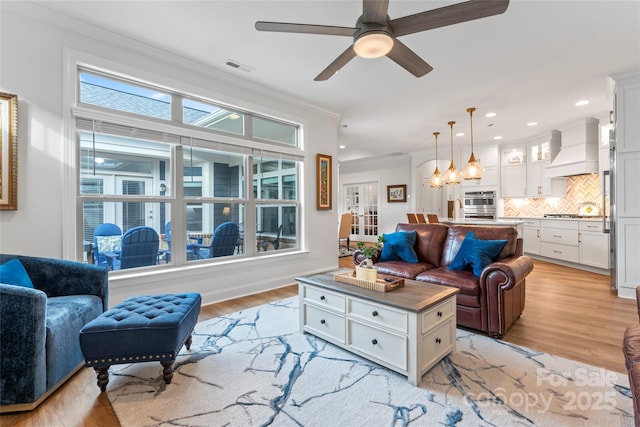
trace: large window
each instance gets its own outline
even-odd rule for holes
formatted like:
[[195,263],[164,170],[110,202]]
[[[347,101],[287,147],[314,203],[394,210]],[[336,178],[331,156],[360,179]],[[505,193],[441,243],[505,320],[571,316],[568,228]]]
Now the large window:
[[[232,257],[264,256],[265,252],[299,249],[299,174],[302,155],[292,154],[291,148],[298,145],[298,126],[203,100],[197,100],[172,91],[83,69],[79,73],[79,108],[75,109],[80,170],[78,200],[82,211],[84,247],[93,246],[92,261],[116,271],[127,265],[123,260],[134,243],[136,251],[148,250],[154,252],[150,262],[140,268],[159,268],[163,265],[214,262]],[[227,135],[223,143],[217,139],[220,134]],[[211,133],[211,137],[202,137],[202,131]],[[159,130],[158,120],[167,121]],[[148,232],[135,234],[142,227]],[[151,242],[142,241],[142,234]],[[95,118],[105,115],[105,121]]]

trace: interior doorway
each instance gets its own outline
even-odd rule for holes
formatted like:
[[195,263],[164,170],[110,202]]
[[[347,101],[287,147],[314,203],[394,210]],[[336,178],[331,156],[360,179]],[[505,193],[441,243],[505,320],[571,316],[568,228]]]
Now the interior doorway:
[[343,203],[345,212],[351,212],[354,216],[351,231],[351,240],[356,241],[373,242],[377,241],[378,231],[378,206],[379,184],[376,182],[364,182],[366,183],[348,184],[344,184],[343,189],[344,198]]

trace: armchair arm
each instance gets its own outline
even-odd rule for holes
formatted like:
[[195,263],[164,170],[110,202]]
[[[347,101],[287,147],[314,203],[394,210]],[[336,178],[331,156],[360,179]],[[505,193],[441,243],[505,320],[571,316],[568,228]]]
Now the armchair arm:
[[2,377],[0,384],[0,395],[2,399],[2,404],[20,402],[34,402],[47,390],[46,359],[46,294],[40,290],[0,283],[0,317],[2,324],[0,331],[0,341],[2,345],[0,352],[0,370]]
[[74,261],[16,255],[3,255],[4,261],[9,257],[16,257],[20,260],[28,274],[35,288],[45,292],[48,297],[72,295],[95,295],[102,299],[104,311],[108,310],[108,271],[105,267]]
[[533,261],[527,256],[517,256],[503,259],[488,265],[482,272],[479,283],[481,288],[481,293],[486,297],[486,313],[483,317],[483,322],[486,322],[485,329],[490,336],[499,338],[503,336],[512,324],[520,315],[524,309],[525,297],[525,278],[533,269]]

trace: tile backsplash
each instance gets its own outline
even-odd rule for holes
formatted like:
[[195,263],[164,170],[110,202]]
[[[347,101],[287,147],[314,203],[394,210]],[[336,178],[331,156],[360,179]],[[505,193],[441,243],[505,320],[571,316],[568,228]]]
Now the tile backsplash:
[[546,213],[577,214],[580,207],[583,203],[593,203],[599,208],[602,215],[603,204],[601,190],[601,180],[599,174],[591,174],[568,177],[566,178],[566,193],[564,197],[530,198],[504,199],[504,216],[511,217],[541,217]]

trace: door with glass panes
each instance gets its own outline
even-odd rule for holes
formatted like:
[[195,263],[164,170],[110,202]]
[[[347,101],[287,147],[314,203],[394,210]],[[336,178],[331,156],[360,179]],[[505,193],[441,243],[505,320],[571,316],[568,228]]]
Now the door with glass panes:
[[378,190],[379,186],[377,182],[367,182],[355,184],[345,184],[343,187],[343,204],[345,211],[354,214],[351,230],[351,240],[355,241],[372,242],[377,241],[378,231]]

